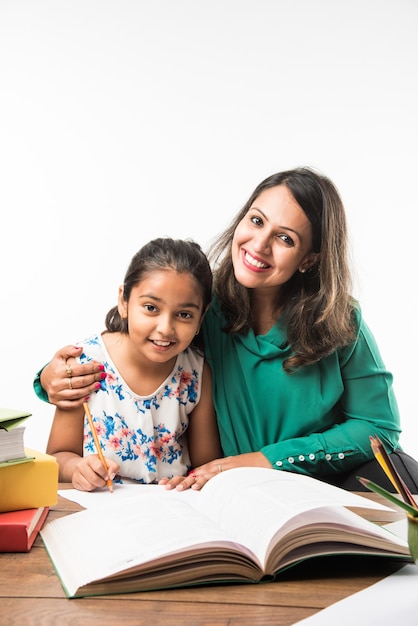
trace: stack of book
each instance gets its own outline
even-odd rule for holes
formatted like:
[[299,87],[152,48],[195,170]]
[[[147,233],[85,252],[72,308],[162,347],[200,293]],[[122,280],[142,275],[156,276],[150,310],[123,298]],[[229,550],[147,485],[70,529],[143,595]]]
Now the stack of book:
[[30,417],[32,413],[5,408],[0,408],[0,552],[29,552],[48,514],[49,508],[57,503],[58,480],[58,465],[54,457],[25,447],[24,443],[25,421]]

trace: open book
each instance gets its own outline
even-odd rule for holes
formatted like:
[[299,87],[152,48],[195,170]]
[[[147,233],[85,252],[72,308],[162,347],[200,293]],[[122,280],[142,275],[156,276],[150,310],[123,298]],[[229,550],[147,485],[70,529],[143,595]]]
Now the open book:
[[137,495],[124,499],[112,498],[118,494],[106,493],[107,503],[51,521],[40,531],[44,543],[68,597],[122,593],[208,583],[234,582],[247,583],[273,579],[277,573],[305,559],[315,556],[337,554],[359,554],[396,557],[407,561],[411,560],[407,542],[388,531],[368,521],[345,507],[360,507],[388,511],[386,506],[375,503],[368,499],[308,477],[282,471],[257,468],[240,468],[219,473],[200,491],[175,492],[158,485],[137,485]]

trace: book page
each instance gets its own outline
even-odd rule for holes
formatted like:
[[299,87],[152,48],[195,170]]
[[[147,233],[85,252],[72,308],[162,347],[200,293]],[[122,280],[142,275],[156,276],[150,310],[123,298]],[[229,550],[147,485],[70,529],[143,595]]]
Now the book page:
[[106,487],[92,492],[84,492],[72,489],[59,491],[61,496],[69,498],[90,509],[97,509],[107,505],[133,497],[143,498],[147,494],[158,494],[162,497],[186,500],[224,530],[235,541],[247,546],[257,555],[259,562],[265,564],[266,552],[272,537],[293,518],[302,514],[306,523],[315,521],[315,515],[309,515],[309,511],[326,506],[347,506],[381,510],[390,510],[387,506],[306,476],[292,473],[261,468],[239,468],[220,473],[208,482],[201,491],[188,490],[183,492],[168,490],[159,485],[134,485],[130,484],[114,485],[114,492],[110,493]]
[[[169,554],[192,548],[202,553],[204,546],[239,551],[229,533],[219,528],[181,497],[181,493],[172,491],[139,489],[137,496],[121,500],[117,507],[113,504],[79,512],[48,522],[41,532],[45,545],[66,590],[72,596],[80,586],[95,580],[160,559]],[[241,551],[252,558],[250,551],[243,547]]]
[[77,503],[87,509],[96,509],[117,503],[118,507],[123,500],[137,496],[140,497],[146,493],[154,493],[154,495],[161,492],[177,494],[173,496],[183,500],[197,500],[201,491],[189,490],[181,492],[174,490],[167,490],[163,485],[150,484],[152,485],[126,483],[120,484],[113,484],[113,493],[111,493],[107,487],[90,492],[82,491],[75,489],[62,489],[58,491],[59,495],[69,500]]
[[[290,520],[298,515],[307,523],[316,520],[315,515],[310,515],[310,511],[325,507],[338,507],[343,506],[382,510],[391,510],[386,505],[382,505],[354,493],[349,492],[306,476],[288,472],[259,468],[240,468],[220,473],[208,482],[201,492],[202,496],[199,505],[200,510],[239,542],[249,547],[264,564],[267,548],[273,536]],[[328,516],[332,522],[332,508]]]

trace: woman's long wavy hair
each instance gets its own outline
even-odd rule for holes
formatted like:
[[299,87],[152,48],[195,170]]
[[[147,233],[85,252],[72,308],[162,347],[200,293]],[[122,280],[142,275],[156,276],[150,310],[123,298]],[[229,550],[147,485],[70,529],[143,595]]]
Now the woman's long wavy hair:
[[348,260],[348,240],[345,210],[338,191],[328,178],[306,166],[271,175],[260,183],[227,229],[214,241],[209,251],[209,258],[215,268],[214,291],[218,298],[227,323],[224,329],[227,333],[248,333],[253,324],[251,305],[251,290],[241,285],[235,278],[231,253],[233,237],[237,226],[245,216],[256,199],[264,190],[280,185],[286,186],[307,216],[312,226],[312,251],[320,254],[318,263],[304,274],[297,271],[288,282],[277,290],[276,312],[284,321],[291,353],[284,363],[284,368],[289,374],[301,367],[312,364],[353,341],[356,332],[354,314],[356,304],[351,295],[352,283]]
[[[185,273],[190,274],[195,279],[197,287],[201,294],[202,300],[202,313],[204,313],[212,298],[212,273],[210,265],[206,256],[198,244],[190,240],[171,239],[167,237],[154,239],[146,244],[133,256],[125,276],[123,286],[123,298],[127,303],[133,287],[142,281],[150,272],[172,269],[180,274]],[[118,306],[114,306],[107,314],[105,319],[106,329],[110,332],[128,333],[128,320],[120,315]],[[199,333],[193,340],[191,345],[203,352],[203,343]]]

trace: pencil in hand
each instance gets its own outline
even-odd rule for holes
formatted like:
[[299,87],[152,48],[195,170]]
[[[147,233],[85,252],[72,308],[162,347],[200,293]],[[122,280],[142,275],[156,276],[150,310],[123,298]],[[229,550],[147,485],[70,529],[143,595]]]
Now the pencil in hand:
[[107,473],[108,477],[106,481],[107,486],[110,492],[113,493],[113,483],[108,474],[109,470],[104,456],[102,451],[96,430],[93,421],[89,407],[87,403],[84,403],[83,405],[89,424],[95,444],[97,451],[99,457]]

